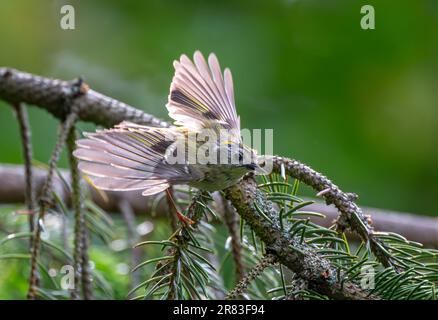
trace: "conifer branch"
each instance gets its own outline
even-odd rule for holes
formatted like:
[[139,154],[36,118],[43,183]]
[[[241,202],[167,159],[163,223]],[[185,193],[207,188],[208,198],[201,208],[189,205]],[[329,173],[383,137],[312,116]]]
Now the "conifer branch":
[[[17,119],[19,124],[21,140],[22,144],[24,165],[25,169],[25,201],[26,207],[28,211],[28,215],[29,231],[33,233],[34,227],[34,212],[36,207],[35,198],[35,191],[33,177],[33,173],[32,160],[33,156],[31,136],[31,130],[28,118],[27,110],[23,103],[16,103],[14,106],[16,113]],[[30,237],[30,247],[32,247],[32,241],[33,237]]]
[[231,251],[233,259],[235,266],[235,273],[236,283],[242,280],[245,274],[245,269],[243,261],[242,253],[242,249],[239,228],[239,217],[236,212],[234,208],[226,199],[222,199],[223,209],[223,215],[224,221],[229,233],[231,241]]
[[[118,208],[122,215],[126,223],[128,239],[130,244],[133,248],[131,252],[131,269],[140,263],[141,255],[140,249],[134,247],[137,242],[138,244],[139,238],[138,233],[136,229],[136,218],[131,205],[126,199],[121,198],[119,201]],[[134,288],[140,283],[138,273],[131,273],[131,287]]]
[[172,204],[172,200],[173,201],[169,196],[169,194],[175,199],[175,194],[172,186],[169,189],[169,193],[168,195],[166,192],[167,211],[167,215],[169,219],[171,228],[171,229],[174,233],[178,228],[178,224],[177,213],[174,208]]
[[[86,87],[80,78],[71,83],[69,87],[65,89],[62,101],[59,101],[60,105],[65,107],[69,112],[63,120],[54,150],[49,161],[49,167],[46,178],[39,201],[39,211],[37,219],[37,224],[35,228],[33,243],[31,254],[31,266],[29,282],[28,299],[35,299],[37,293],[38,269],[37,271],[41,242],[41,232],[44,219],[47,209],[50,207],[51,203],[53,187],[53,177],[63,147],[67,140],[71,130],[73,129],[78,117],[77,108],[74,104],[75,100],[86,92]],[[7,79],[11,74],[6,73]],[[2,74],[0,69],[0,78],[2,78]]]
[[81,279],[82,281],[82,293],[85,300],[93,300],[92,281],[92,276],[90,268],[90,263],[88,251],[89,247],[89,231],[84,220],[82,231],[81,243],[82,245],[81,267],[82,275]]
[[49,162],[49,167],[46,178],[39,201],[39,210],[34,235],[33,245],[31,255],[31,267],[29,283],[28,299],[35,299],[37,292],[37,277],[38,279],[37,271],[38,263],[37,263],[40,251],[41,241],[41,234],[43,221],[47,210],[50,206],[54,172],[63,146],[72,127],[73,127],[77,117],[76,113],[70,113],[61,126],[57,141]]
[[[168,280],[162,284],[168,285],[168,290],[166,296],[166,300],[171,300],[182,299],[179,293],[182,292],[181,287],[183,284],[186,290],[188,291],[194,296],[198,295],[196,288],[192,285],[185,285],[191,281],[193,271],[192,273],[188,267],[187,262],[183,261],[183,258],[188,259],[188,254],[184,252],[188,249],[189,243],[193,242],[193,236],[191,233],[190,229],[196,230],[203,215],[203,210],[200,210],[199,205],[203,198],[208,195],[204,192],[199,192],[193,196],[186,210],[186,216],[194,223],[191,225],[187,225],[181,222],[181,226],[175,231],[169,240],[173,242],[175,245],[169,247],[166,251],[166,256],[171,258],[168,263],[163,265],[161,260],[156,266],[155,270],[160,270],[156,284],[156,285],[163,281],[164,277],[168,277]],[[169,204],[169,210],[172,214],[176,214],[170,208],[173,207]],[[168,198],[168,202],[172,201]],[[159,272],[157,271],[154,275]]]
[[[373,295],[369,295],[353,282],[346,281],[342,284],[338,279],[338,269],[332,265],[330,261],[317,254],[313,248],[281,231],[278,220],[278,215],[271,201],[267,200],[265,194],[258,189],[257,184],[253,178],[249,177],[236,185],[227,189],[225,193],[239,214],[265,244],[270,249],[269,253],[273,254],[277,257],[278,261],[300,277],[309,282],[309,288],[334,299],[379,299]],[[274,223],[274,225],[259,213],[259,208]]]
[[374,236],[373,228],[369,223],[367,218],[356,204],[357,195],[343,192],[340,188],[331,182],[327,177],[307,166],[295,160],[277,156],[272,157],[273,163],[273,168],[274,172],[281,174],[283,169],[286,174],[303,182],[317,191],[319,195],[325,198],[327,205],[334,204],[341,214],[337,220],[337,228],[339,232],[343,232],[347,229],[358,234],[364,242],[369,242],[373,252],[382,264],[386,267],[393,265],[390,255],[388,256],[385,244],[379,239]]
[[266,254],[248,273],[248,274],[243,277],[238,283],[228,294],[225,298],[227,300],[232,300],[237,298],[243,295],[252,281],[253,281],[261,275],[266,268],[271,266],[275,264],[277,260],[275,255],[270,254]]
[[308,285],[306,281],[302,279],[296,277],[296,279],[293,279],[292,283],[292,287],[289,291],[287,295],[285,296],[285,300],[303,300],[303,298],[301,294],[300,294],[303,290],[307,289]]
[[76,135],[74,125],[70,131],[67,140],[68,159],[70,164],[72,199],[74,214],[74,248],[73,259],[75,276],[74,279],[74,287],[71,293],[71,298],[76,300],[80,298],[80,289],[82,282],[82,273],[81,269],[82,263],[82,253],[83,249],[82,240],[82,236],[84,224],[84,215],[81,204],[82,199],[81,198],[80,181],[77,159],[72,155],[75,148]]
[[83,299],[88,300],[92,299],[92,290],[91,277],[89,268],[88,247],[88,232],[86,224],[84,211],[82,206],[83,200],[77,159],[73,155],[73,151],[75,150],[76,132],[75,128],[73,126],[68,136],[66,145],[67,145],[70,167],[72,191],[72,202],[75,215],[74,240],[74,253],[73,257],[74,261],[75,279],[75,286],[71,293],[72,299],[79,299],[80,286],[82,286]]

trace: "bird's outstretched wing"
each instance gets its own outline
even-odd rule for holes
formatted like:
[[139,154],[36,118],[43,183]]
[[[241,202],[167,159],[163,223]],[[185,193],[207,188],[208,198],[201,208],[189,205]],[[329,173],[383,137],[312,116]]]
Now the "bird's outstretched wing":
[[200,52],[196,51],[194,55],[194,63],[185,55],[181,56],[179,61],[174,61],[175,74],[171,84],[167,107],[170,117],[176,120],[175,124],[184,126],[192,130],[207,129],[222,129],[235,130],[240,137],[240,120],[237,115],[234,101],[233,82],[230,70],[226,68],[223,75],[217,58],[213,53],[208,56],[208,63]]
[[74,152],[74,156],[79,159],[79,169],[89,176],[94,185],[100,189],[118,191],[143,190],[143,195],[151,195],[167,189],[172,184],[180,184],[189,182],[197,178],[188,172],[187,166],[176,164],[168,164],[165,156],[172,144],[177,141],[181,133],[171,128],[156,128],[143,126],[127,122],[123,122],[112,129],[108,129],[86,134],[86,139],[77,140],[77,148]]

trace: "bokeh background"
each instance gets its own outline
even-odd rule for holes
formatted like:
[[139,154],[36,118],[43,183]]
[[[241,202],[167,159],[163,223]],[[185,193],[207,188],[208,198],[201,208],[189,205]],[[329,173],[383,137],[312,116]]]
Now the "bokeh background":
[[[182,53],[191,54],[198,48],[205,53],[215,52],[223,66],[230,67],[234,76],[236,100],[243,128],[274,128],[274,153],[295,158],[326,174],[346,191],[359,193],[361,205],[438,216],[438,142],[438,1],[434,0],[317,0],[178,1],[174,0],[140,1],[128,0],[61,1],[56,0],[0,0],[0,65],[67,80],[82,75],[92,88],[168,120],[165,105],[173,72],[172,61]],[[113,237],[109,245],[94,238],[89,256],[95,267],[106,279],[111,292],[97,297],[124,299],[130,285],[129,264],[130,245],[126,238],[125,224],[120,215],[114,214]],[[0,299],[24,299],[27,288],[28,262],[18,258],[5,259],[6,254],[27,251],[26,241],[2,241],[0,255]],[[35,159],[46,163],[56,139],[57,122],[47,112],[30,107]],[[18,127],[10,107],[0,101],[0,163],[22,163]],[[10,233],[26,229],[26,218],[10,213],[21,205],[0,206],[0,238],[5,239]],[[144,227],[143,239],[161,240],[169,236],[168,222],[141,217],[138,222]],[[374,5],[376,12],[376,30],[363,31],[360,27],[360,7],[365,4]],[[65,4],[73,4],[76,15],[76,30],[60,29],[60,7]],[[229,261],[223,264],[220,272],[228,289],[233,288],[233,266]],[[52,240],[61,239],[59,228],[46,221]],[[226,232],[218,225],[217,243],[226,243]],[[222,245],[217,248],[219,257],[227,261],[227,249]],[[144,251],[144,259],[156,257],[159,251]],[[49,256],[44,263],[47,267],[60,268]],[[81,124],[83,130],[94,130],[93,124]],[[152,271],[152,266],[139,277],[144,280]],[[67,166],[64,154],[60,164]],[[50,214],[59,220],[60,214]]]
[[[206,53],[214,51],[223,65],[231,68],[234,76],[236,99],[244,128],[274,128],[275,153],[299,159],[326,174],[345,190],[358,193],[361,205],[365,205],[438,216],[438,168],[438,61],[438,0],[386,1],[324,0],[222,1],[61,1],[1,0],[0,5],[0,64],[47,76],[68,79],[81,75],[95,89],[167,119],[165,104],[173,72],[172,61],[184,53],[192,54],[197,48]],[[0,163],[22,163],[18,129],[10,108],[0,101]],[[47,162],[56,137],[56,121],[43,111],[33,108],[30,112],[36,160]],[[72,3],[76,10],[76,29],[64,31],[59,26],[61,4]],[[373,4],[376,11],[376,30],[366,32],[360,28],[360,7],[365,4]]]

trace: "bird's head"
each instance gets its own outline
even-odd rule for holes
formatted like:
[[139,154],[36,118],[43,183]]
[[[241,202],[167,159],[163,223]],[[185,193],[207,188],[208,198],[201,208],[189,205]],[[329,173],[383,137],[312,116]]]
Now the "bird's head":
[[256,151],[245,145],[241,143],[237,142],[230,141],[226,141],[225,143],[220,144],[219,150],[220,152],[220,157],[219,164],[229,167],[231,170],[235,170],[240,172],[245,173],[257,170],[259,168],[258,161],[258,156]]

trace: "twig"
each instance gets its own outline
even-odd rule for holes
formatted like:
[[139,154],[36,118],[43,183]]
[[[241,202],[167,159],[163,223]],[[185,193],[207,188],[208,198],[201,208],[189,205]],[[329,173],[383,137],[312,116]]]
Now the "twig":
[[306,281],[295,276],[293,280],[292,281],[292,287],[284,298],[286,300],[303,300],[303,299],[300,293],[308,287],[307,281]]
[[230,235],[231,243],[231,250],[235,267],[235,273],[236,283],[242,280],[245,274],[245,269],[242,256],[242,249],[239,228],[239,217],[235,210],[228,201],[227,199],[222,199],[223,207],[223,215],[224,221]]
[[[189,236],[185,233],[187,233],[186,228],[197,228],[199,222],[202,217],[202,213],[198,209],[198,202],[205,196],[205,192],[199,192],[194,195],[190,203],[187,208],[187,217],[194,222],[191,226],[181,224],[181,231],[175,234],[174,233],[175,241],[179,245],[176,247],[172,247],[167,250],[167,255],[173,256],[173,262],[170,267],[162,271],[162,273],[171,273],[169,281],[169,291],[167,295],[167,300],[175,300],[177,297],[177,285],[176,281],[178,273],[181,268],[181,252],[180,254],[181,249],[187,247]],[[168,207],[172,207],[170,203]],[[168,201],[172,201],[170,198]],[[155,267],[158,268],[158,265]]]
[[[25,179],[26,183],[25,190],[25,201],[26,207],[28,211],[28,220],[30,233],[34,231],[34,211],[36,207],[32,168],[32,150],[31,131],[29,123],[28,116],[26,108],[23,103],[16,103],[14,107],[16,111],[17,118],[19,125],[22,144],[24,164],[25,168]],[[33,237],[30,237],[30,249],[32,246]]]
[[199,202],[206,198],[210,198],[208,192],[202,191],[197,191],[193,196],[189,205],[187,209],[187,217],[193,221],[194,222],[192,226],[192,227],[196,228],[200,221],[203,216],[203,210],[196,210],[199,209]]
[[82,229],[82,254],[81,259],[82,281],[82,293],[85,300],[93,300],[92,281],[92,277],[90,269],[90,264],[88,252],[89,244],[89,232],[84,220],[84,225]]
[[[39,256],[41,237],[41,230],[45,214],[50,205],[52,195],[53,179],[54,174],[61,151],[74,125],[78,118],[79,105],[75,105],[75,101],[87,92],[88,88],[80,78],[70,83],[68,87],[65,88],[59,101],[57,101],[58,105],[68,112],[63,121],[58,135],[58,139],[51,157],[49,161],[49,167],[46,180],[39,201],[40,211],[39,209],[38,220],[34,234],[34,241],[31,253],[31,267],[29,283],[28,299],[35,299],[36,295],[38,278],[37,271],[37,265]],[[6,78],[8,79],[13,74],[6,72]],[[2,74],[0,69],[0,79]]]
[[337,220],[337,228],[339,232],[343,232],[348,229],[358,234],[364,242],[370,242],[370,247],[374,254],[385,267],[392,266],[391,258],[386,254],[385,245],[382,241],[374,236],[372,227],[369,223],[367,218],[359,207],[353,202],[357,199],[357,195],[343,192],[325,176],[309,167],[295,160],[277,156],[272,157],[273,163],[273,170],[279,174],[283,169],[288,175],[301,181],[310,186],[318,192],[325,199],[327,204],[334,204],[341,214]]
[[73,256],[75,276],[74,279],[74,287],[71,293],[71,299],[80,299],[80,287],[82,283],[82,253],[84,249],[82,243],[82,236],[84,225],[84,215],[81,204],[82,199],[81,195],[80,180],[77,159],[72,155],[75,148],[75,144],[76,136],[75,127],[73,126],[70,131],[66,142],[68,153],[68,157],[70,166],[72,193],[72,200],[75,218],[74,231],[74,251]]
[[[119,209],[126,223],[127,229],[128,237],[130,244],[133,248],[131,252],[131,268],[133,268],[139,264],[141,259],[141,249],[133,246],[138,242],[139,238],[138,234],[136,230],[136,218],[132,208],[129,202],[125,199],[121,198],[119,202]],[[133,272],[135,273],[131,273],[131,288],[134,288],[140,283],[139,278],[139,273]]]
[[31,266],[29,284],[28,299],[35,299],[36,295],[37,275],[37,263],[39,255],[41,238],[41,230],[44,217],[46,212],[50,205],[51,196],[54,172],[63,146],[67,138],[67,136],[74,124],[77,118],[76,113],[70,113],[61,126],[57,141],[49,162],[49,167],[39,202],[39,210],[37,223],[35,227],[34,238],[31,256]]
[[177,273],[178,275],[178,270],[180,267],[181,262],[180,261],[180,249],[178,248],[171,248],[169,252],[171,252],[173,256],[173,262],[171,268],[171,275],[169,281],[169,291],[167,295],[167,300],[174,300],[177,298],[177,294],[178,284],[176,283]]
[[237,298],[243,295],[250,283],[260,276],[266,268],[271,266],[276,263],[276,257],[271,254],[267,254],[251,269],[245,277],[241,279],[237,285],[231,290],[225,298],[227,300],[232,300]]
[[178,226],[177,211],[176,213],[175,208],[172,202],[173,200],[171,197],[175,198],[175,194],[172,186],[168,189],[168,193],[166,193],[166,197],[167,207],[168,208],[167,213],[168,217],[170,221],[171,229],[173,232],[177,230]]

